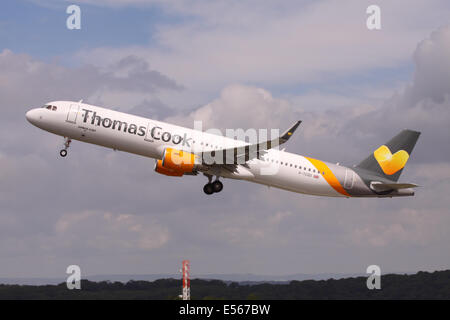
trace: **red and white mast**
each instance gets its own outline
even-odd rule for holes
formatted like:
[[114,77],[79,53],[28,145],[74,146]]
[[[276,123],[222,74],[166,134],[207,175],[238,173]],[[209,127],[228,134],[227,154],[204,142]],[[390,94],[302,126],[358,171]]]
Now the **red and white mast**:
[[190,300],[190,264],[189,260],[183,260],[182,265],[183,282],[182,293],[182,299],[185,300]]

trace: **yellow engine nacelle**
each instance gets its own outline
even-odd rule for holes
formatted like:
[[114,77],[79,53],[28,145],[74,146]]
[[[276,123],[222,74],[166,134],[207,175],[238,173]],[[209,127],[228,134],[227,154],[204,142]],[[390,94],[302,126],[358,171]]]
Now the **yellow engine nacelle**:
[[155,167],[155,171],[161,174],[172,176],[182,176],[183,174],[193,172],[194,169],[198,167],[198,165],[196,162],[197,156],[191,153],[183,151],[170,148],[166,148],[164,152],[162,160],[157,160]]
[[155,171],[158,173],[163,174],[169,176],[181,176],[185,173],[183,172],[177,171],[172,169],[166,168],[162,166],[162,160],[157,160],[155,164]]

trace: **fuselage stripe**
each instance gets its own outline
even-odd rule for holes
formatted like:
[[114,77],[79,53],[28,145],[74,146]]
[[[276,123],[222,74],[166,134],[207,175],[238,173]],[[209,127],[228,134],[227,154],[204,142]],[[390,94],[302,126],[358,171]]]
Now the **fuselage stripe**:
[[309,160],[320,173],[330,186],[338,192],[343,195],[350,197],[350,195],[342,186],[339,181],[329,167],[323,162],[319,160],[307,157],[304,157]]

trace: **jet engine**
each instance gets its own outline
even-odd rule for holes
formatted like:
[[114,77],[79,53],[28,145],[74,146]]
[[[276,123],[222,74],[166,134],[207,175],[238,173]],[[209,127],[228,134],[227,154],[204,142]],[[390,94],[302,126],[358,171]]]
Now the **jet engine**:
[[181,176],[186,173],[191,173],[201,165],[196,163],[198,158],[195,154],[171,148],[166,148],[163,154],[162,160],[157,160],[155,166],[155,171],[158,173],[170,176]]

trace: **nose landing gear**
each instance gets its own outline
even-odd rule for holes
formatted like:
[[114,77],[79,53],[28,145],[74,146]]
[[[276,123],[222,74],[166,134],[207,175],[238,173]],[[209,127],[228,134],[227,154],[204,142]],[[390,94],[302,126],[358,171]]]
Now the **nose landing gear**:
[[71,141],[71,139],[66,137],[65,140],[64,145],[64,149],[60,150],[60,156],[62,157],[66,157],[67,155],[67,149],[69,148]]
[[223,185],[221,181],[220,182],[217,176],[217,178],[214,182],[210,182],[212,181],[212,176],[210,175],[206,175],[208,178],[208,183],[203,187],[203,191],[208,195],[222,191],[223,187]]

